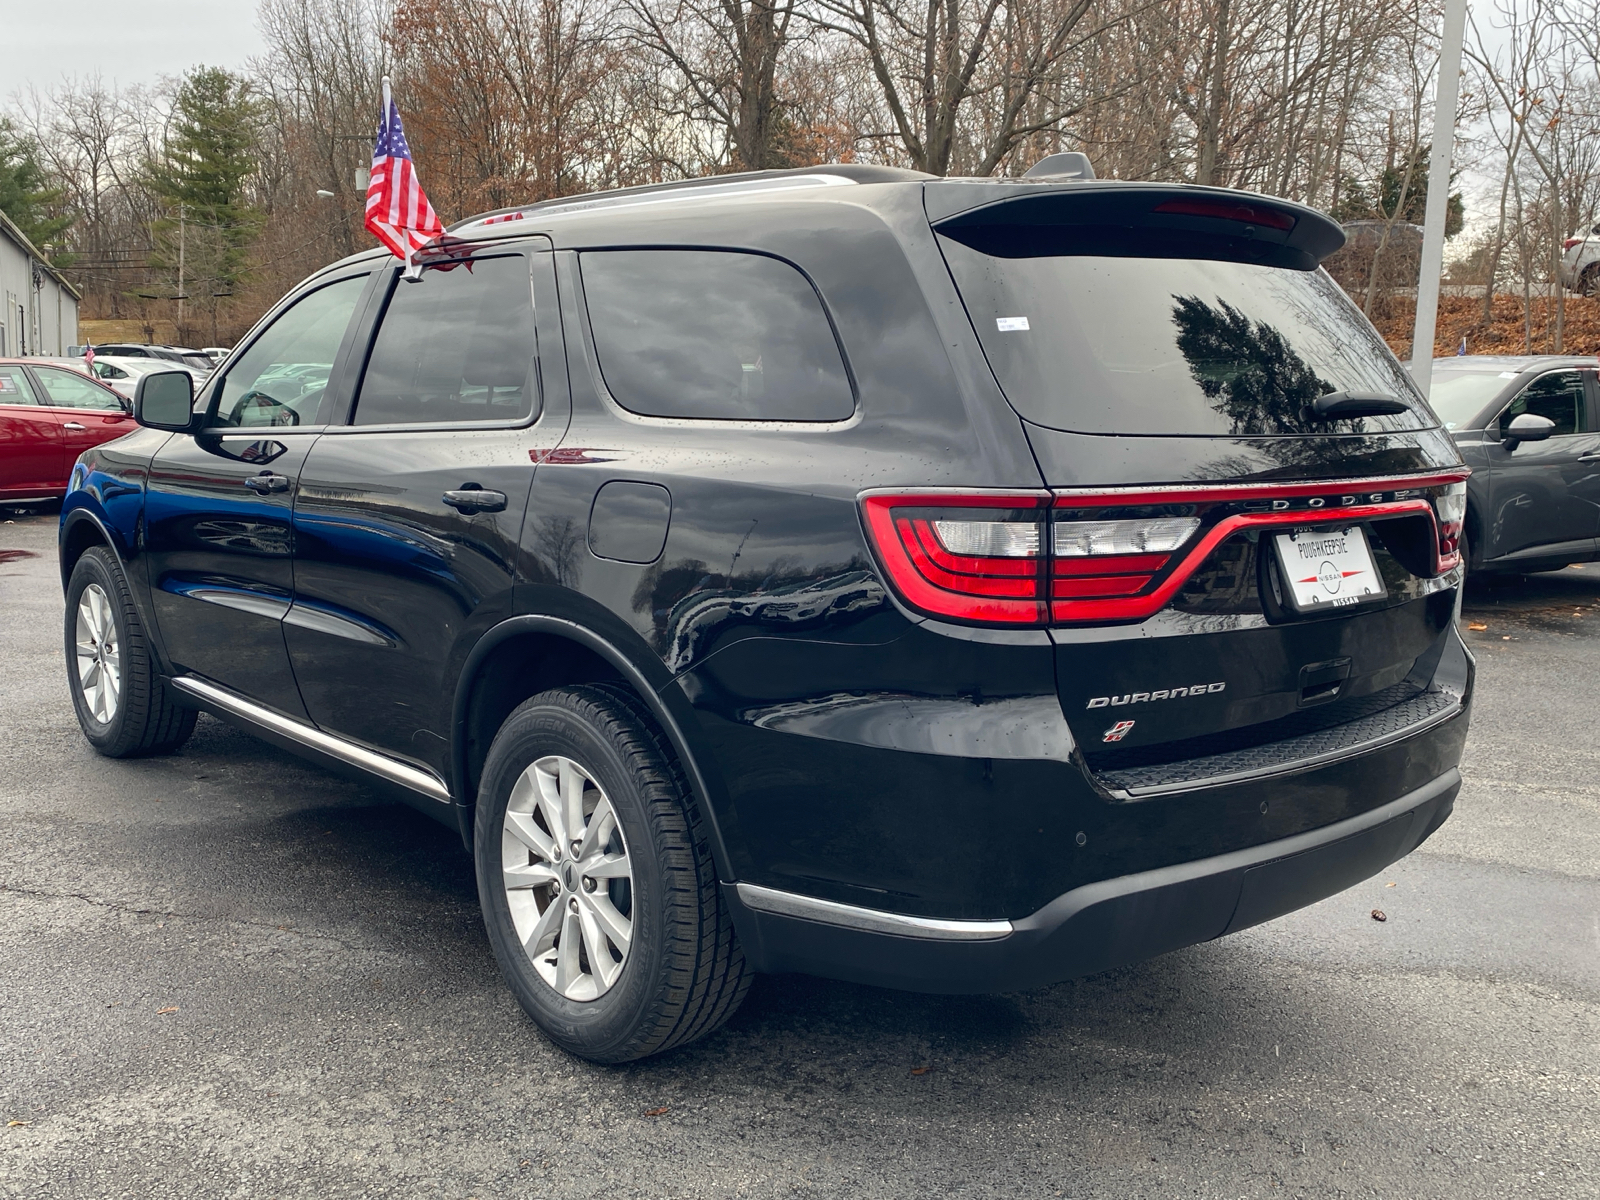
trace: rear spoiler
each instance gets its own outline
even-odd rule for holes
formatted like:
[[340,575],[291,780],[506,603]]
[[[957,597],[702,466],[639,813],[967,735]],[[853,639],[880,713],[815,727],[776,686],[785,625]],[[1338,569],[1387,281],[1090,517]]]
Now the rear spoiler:
[[1309,271],[1345,243],[1344,233],[1336,222],[1316,210],[1284,200],[1231,190],[1177,185],[1088,182],[1055,184],[948,181],[928,184],[924,190],[929,219],[936,231],[983,253],[1008,258],[1071,255],[1205,259],[1246,262]]

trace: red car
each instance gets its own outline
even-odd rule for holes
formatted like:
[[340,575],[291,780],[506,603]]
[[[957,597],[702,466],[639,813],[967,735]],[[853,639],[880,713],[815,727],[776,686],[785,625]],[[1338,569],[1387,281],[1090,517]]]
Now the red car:
[[110,388],[73,368],[35,359],[0,359],[0,503],[62,498],[74,463],[83,451],[134,430],[130,404]]

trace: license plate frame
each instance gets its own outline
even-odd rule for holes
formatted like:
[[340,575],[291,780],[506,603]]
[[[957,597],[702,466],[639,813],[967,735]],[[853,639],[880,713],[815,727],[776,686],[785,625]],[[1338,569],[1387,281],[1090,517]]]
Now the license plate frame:
[[1386,585],[1378,569],[1364,530],[1359,524],[1340,527],[1319,527],[1274,534],[1272,542],[1285,592],[1284,603],[1296,615],[1350,609],[1388,598]]

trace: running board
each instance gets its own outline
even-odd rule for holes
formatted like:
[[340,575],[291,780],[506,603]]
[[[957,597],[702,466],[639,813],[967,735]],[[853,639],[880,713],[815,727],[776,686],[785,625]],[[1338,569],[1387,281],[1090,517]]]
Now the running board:
[[446,785],[431,772],[405,763],[261,706],[229,690],[191,675],[171,679],[174,687],[222,711],[442,803],[449,804],[452,798]]

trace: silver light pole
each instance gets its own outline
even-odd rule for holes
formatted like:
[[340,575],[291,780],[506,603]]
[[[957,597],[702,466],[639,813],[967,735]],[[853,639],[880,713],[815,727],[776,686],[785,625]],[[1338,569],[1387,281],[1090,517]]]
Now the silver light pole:
[[1446,0],[1425,217],[1424,233],[1410,365],[1414,380],[1425,399],[1429,397],[1445,229],[1467,5],[1467,0]]

